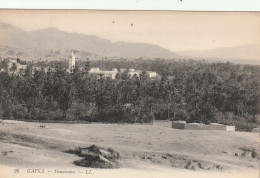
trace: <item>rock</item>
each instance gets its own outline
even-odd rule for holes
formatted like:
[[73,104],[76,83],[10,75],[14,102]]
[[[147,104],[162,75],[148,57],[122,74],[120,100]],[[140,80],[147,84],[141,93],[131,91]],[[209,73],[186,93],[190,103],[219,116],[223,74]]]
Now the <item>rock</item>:
[[39,128],[43,128],[47,129],[48,127],[44,125],[40,125]]
[[85,167],[100,168],[117,168],[120,166],[116,163],[118,162],[114,162],[107,159],[100,155],[97,156],[89,155],[87,156],[86,157],[86,158],[79,160],[74,161],[75,164],[81,166]]
[[118,168],[119,166],[118,162],[116,161],[120,158],[120,154],[116,151],[112,149],[111,148],[107,149],[94,145],[91,146],[86,148],[76,148],[78,149],[73,152],[75,153],[82,157],[84,157],[84,159],[74,161],[75,164],[80,166],[98,168]]
[[110,148],[107,149],[94,145],[91,146],[86,148],[80,148],[80,156],[84,156],[83,157],[90,155],[97,156],[97,155],[101,155],[107,159],[110,159],[115,160],[120,158],[120,154],[112,149]]
[[252,158],[259,159],[258,153],[254,150],[256,149],[244,148],[238,148],[240,149],[235,152],[235,156],[237,156],[245,158]]

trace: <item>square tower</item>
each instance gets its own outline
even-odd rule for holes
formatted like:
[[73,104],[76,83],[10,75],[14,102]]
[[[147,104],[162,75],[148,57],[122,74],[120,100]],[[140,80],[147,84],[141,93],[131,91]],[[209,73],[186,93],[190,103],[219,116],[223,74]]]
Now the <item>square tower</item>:
[[71,54],[71,59],[69,61],[69,69],[70,73],[74,73],[73,72],[75,68],[75,56],[73,52],[73,50]]

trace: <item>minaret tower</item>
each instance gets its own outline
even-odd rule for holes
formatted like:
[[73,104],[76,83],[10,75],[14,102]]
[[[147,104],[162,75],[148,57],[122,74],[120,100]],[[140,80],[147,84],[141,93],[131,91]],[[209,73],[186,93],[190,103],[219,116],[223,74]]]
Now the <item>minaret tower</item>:
[[69,69],[70,73],[74,73],[73,72],[75,68],[75,56],[73,52],[73,50],[71,54],[71,59],[69,61]]

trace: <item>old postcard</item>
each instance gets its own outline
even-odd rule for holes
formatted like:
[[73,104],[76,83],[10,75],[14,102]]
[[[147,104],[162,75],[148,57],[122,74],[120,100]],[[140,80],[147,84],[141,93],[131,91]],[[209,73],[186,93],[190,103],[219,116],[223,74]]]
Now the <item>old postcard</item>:
[[91,10],[13,10],[1,9],[0,15],[0,177],[150,177],[232,177],[255,178],[259,177],[259,146],[260,48],[260,12],[201,12],[167,11],[113,11]]

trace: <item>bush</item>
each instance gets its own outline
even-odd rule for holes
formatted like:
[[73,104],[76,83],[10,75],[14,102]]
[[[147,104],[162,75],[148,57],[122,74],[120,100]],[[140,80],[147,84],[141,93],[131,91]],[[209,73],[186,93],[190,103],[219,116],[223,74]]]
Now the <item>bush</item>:
[[153,121],[155,118],[154,114],[150,111],[150,108],[145,105],[136,105],[133,110],[135,118],[135,121],[141,123],[149,123],[153,122]]
[[12,109],[10,105],[9,107],[5,109],[2,116],[4,120],[5,119],[7,120],[10,119],[10,120],[14,119],[13,115],[12,112],[13,114]]
[[28,119],[29,115],[28,114],[28,110],[27,108],[22,106],[23,105],[18,105],[16,106],[15,106],[13,111],[13,115],[15,119],[20,120]]
[[42,109],[38,108],[33,108],[31,112],[31,119],[34,120],[47,120],[48,116],[46,111]]
[[0,118],[2,119],[3,118],[4,110],[3,111],[0,107]]
[[47,114],[46,117],[47,120],[62,120],[62,114],[61,110],[57,109],[58,110],[48,110],[46,114]]
[[175,112],[175,118],[174,116],[173,120],[180,120],[187,121],[189,119],[189,115],[185,109],[179,108],[181,109],[176,109]]
[[88,116],[88,111],[87,113],[88,108],[82,103],[73,103],[70,110],[68,111],[71,112],[73,118],[70,119],[74,120],[77,120],[85,118]]

